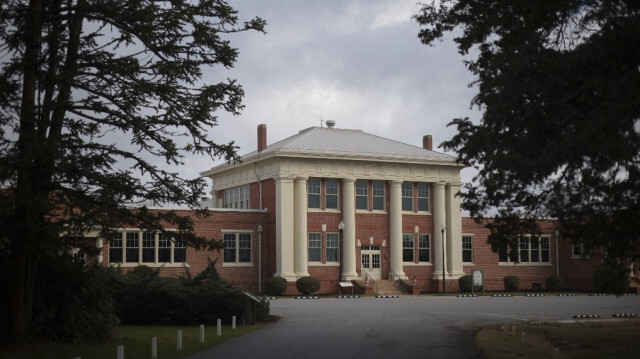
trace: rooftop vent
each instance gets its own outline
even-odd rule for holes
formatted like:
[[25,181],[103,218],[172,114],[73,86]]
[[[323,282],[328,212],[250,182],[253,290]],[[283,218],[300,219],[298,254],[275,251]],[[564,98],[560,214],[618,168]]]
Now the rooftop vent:
[[331,129],[334,128],[335,125],[335,121],[333,120],[327,120],[326,123],[327,127]]

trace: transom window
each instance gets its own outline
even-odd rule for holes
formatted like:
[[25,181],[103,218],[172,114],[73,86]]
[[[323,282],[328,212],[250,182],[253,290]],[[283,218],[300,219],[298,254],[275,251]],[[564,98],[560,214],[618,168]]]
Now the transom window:
[[187,259],[186,252],[186,246],[183,242],[173,240],[169,234],[165,234],[138,230],[126,230],[128,231],[118,232],[113,238],[109,240],[109,263],[118,264],[134,264],[138,265],[143,264],[174,263],[186,263]]
[[224,190],[224,208],[250,209],[250,189],[249,185],[244,185],[227,189]]
[[550,241],[549,237],[524,237],[519,240],[516,248],[510,248],[507,253],[499,253],[499,261],[509,263],[550,263]]
[[224,263],[227,264],[237,263],[235,264],[247,263],[251,263],[251,252],[252,244],[251,246],[252,237],[251,233],[224,233],[223,237],[224,245]]

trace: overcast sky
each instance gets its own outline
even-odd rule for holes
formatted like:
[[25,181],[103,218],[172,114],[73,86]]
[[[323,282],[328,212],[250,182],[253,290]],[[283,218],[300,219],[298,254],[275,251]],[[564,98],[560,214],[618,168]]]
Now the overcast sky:
[[[466,116],[479,120],[480,112],[469,107],[476,90],[468,86],[473,80],[451,41],[446,40],[433,47],[422,45],[417,37],[419,26],[412,18],[420,9],[415,0],[305,1],[283,0],[231,0],[230,4],[239,11],[240,21],[259,16],[267,21],[266,34],[252,32],[230,35],[231,45],[239,49],[240,55],[235,67],[227,72],[217,69],[208,72],[205,79],[236,78],[245,90],[244,109],[240,116],[220,115],[219,125],[209,133],[218,143],[226,143],[235,139],[241,155],[256,150],[256,126],[262,123],[267,124],[268,140],[270,144],[295,134],[308,127],[321,125],[321,121],[334,120],[338,128],[356,129],[416,146],[422,146],[422,135],[433,134],[435,147],[455,134],[455,128],[446,126],[453,118]],[[193,177],[219,163],[195,157],[183,174],[187,177]],[[468,181],[472,172],[463,171],[463,180]]]

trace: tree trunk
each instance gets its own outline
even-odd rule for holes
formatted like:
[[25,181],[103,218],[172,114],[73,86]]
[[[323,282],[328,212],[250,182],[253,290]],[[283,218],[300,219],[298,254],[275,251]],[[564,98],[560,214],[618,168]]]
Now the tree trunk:
[[20,342],[25,341],[28,337],[32,317],[33,305],[33,295],[35,287],[35,282],[37,266],[37,258],[35,254],[29,253],[11,257],[10,262],[10,294],[9,298],[10,312],[10,332],[11,340],[15,342]]

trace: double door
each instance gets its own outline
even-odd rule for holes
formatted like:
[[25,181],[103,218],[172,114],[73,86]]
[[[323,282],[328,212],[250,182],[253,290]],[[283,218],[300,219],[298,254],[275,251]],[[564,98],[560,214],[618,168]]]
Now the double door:
[[361,248],[361,269],[363,273],[363,278],[366,271],[373,280],[381,280],[381,250],[380,246],[372,245],[362,245]]

